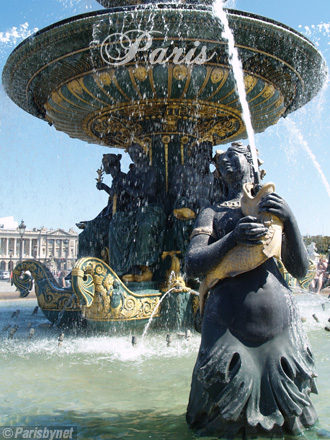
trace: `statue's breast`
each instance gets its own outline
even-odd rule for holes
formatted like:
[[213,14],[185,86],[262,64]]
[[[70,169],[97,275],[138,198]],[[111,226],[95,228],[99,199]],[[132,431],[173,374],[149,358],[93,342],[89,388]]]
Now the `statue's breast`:
[[240,218],[242,218],[242,213],[240,208],[233,209],[224,207],[219,209],[214,218],[213,223],[213,227],[218,240],[219,239],[226,235],[232,231],[233,231],[236,225]]

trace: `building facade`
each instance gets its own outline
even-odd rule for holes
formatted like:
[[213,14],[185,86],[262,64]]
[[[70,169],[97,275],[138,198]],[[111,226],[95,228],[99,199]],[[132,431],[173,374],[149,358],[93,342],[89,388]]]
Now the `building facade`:
[[0,270],[11,271],[21,259],[35,259],[47,265],[54,274],[61,270],[71,270],[77,258],[78,250],[78,235],[72,228],[68,232],[61,229],[54,230],[43,227],[40,229],[35,228],[31,230],[26,229],[22,239],[19,233],[18,229],[6,228],[0,224]]

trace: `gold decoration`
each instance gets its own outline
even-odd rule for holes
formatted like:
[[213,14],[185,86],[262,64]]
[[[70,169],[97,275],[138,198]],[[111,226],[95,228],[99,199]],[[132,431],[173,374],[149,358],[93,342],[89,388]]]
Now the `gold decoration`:
[[193,295],[193,304],[192,302],[193,314],[195,315],[197,312],[199,308],[199,296],[197,295]]
[[138,66],[134,71],[134,75],[139,81],[143,81],[147,78],[148,74],[148,73],[147,69],[143,66]]
[[273,85],[271,83],[270,85],[266,85],[264,90],[262,94],[263,97],[268,99],[269,98],[274,95],[275,91],[275,89]]
[[181,164],[184,165],[184,145],[186,145],[189,141],[189,140],[188,136],[183,136],[181,139],[181,144],[180,148],[181,156]]
[[177,292],[186,292],[192,290],[188,287],[187,287],[183,278],[181,274],[180,261],[177,255],[181,254],[181,251],[166,251],[162,253],[162,259],[164,259],[168,256],[172,257],[171,258],[171,265],[169,269],[166,273],[166,282],[164,286],[160,289],[165,292],[171,289],[172,291]]
[[187,220],[196,218],[196,213],[189,208],[185,207],[181,208],[172,210],[174,215],[177,219],[183,220]]
[[[13,271],[13,283],[21,293],[20,297],[26,297],[32,288],[32,284],[31,279],[34,279],[35,292],[37,297],[38,304],[41,309],[47,311],[59,312],[66,310],[73,312],[78,312],[80,309],[76,298],[72,298],[73,293],[72,289],[68,288],[62,289],[57,283],[48,268],[41,263],[35,260],[24,260],[16,266],[16,267]],[[25,272],[28,272],[32,275],[30,276]]]
[[67,86],[71,93],[81,95],[83,93],[83,89],[80,83],[76,80],[73,80],[67,84]]
[[224,78],[225,74],[224,70],[219,68],[216,68],[212,71],[211,76],[211,80],[213,84],[217,84],[218,83]]
[[56,103],[57,104],[61,104],[63,100],[62,96],[58,93],[60,92],[54,91],[56,92],[52,92],[51,97],[52,101]]
[[103,165],[101,165],[99,169],[97,171],[98,177],[96,179],[98,183],[103,181],[104,169]]
[[168,146],[171,140],[170,136],[166,136],[168,135],[162,137],[162,142],[164,143],[165,153],[165,169],[166,187],[166,194],[168,191]]
[[159,316],[160,312],[158,305],[161,293],[140,295],[132,292],[125,286],[117,275],[106,263],[99,259],[90,257],[78,260],[72,273],[72,285],[77,296],[83,300],[84,296],[92,297],[92,301],[82,303],[82,312],[87,320],[96,321],[125,321],[141,319],[149,319],[152,313],[155,312],[155,316]]
[[182,65],[176,65],[173,69],[173,76],[175,79],[180,81],[185,79],[186,78],[188,74],[188,70],[186,66]]
[[245,75],[244,77],[244,81],[246,92],[248,92],[252,90],[255,86],[257,82],[257,78],[256,78],[251,75]]
[[111,84],[112,80],[112,79],[111,75],[107,72],[101,72],[95,75],[95,79],[99,81],[101,85],[105,86],[109,86]]
[[275,104],[275,108],[278,108],[283,106],[284,104],[284,99],[282,95],[276,102]]

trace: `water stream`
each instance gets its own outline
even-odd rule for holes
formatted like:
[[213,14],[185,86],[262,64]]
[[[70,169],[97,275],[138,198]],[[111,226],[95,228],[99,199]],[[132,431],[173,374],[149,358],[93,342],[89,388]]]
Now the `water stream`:
[[223,36],[228,42],[229,62],[233,68],[233,72],[242,109],[242,115],[247,133],[252,156],[254,170],[257,171],[258,169],[257,150],[256,150],[254,130],[253,130],[250,111],[245,90],[244,75],[241,62],[239,58],[238,50],[235,45],[234,36],[230,28],[226,11],[223,6],[224,4],[223,0],[215,0],[213,8],[214,15],[219,18],[220,21],[223,26]]

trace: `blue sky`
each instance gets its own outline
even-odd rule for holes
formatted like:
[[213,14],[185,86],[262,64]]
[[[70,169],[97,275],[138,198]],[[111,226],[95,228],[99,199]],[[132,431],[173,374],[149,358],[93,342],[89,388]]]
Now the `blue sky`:
[[[96,171],[100,166],[103,154],[111,151],[107,148],[87,144],[71,138],[21,110],[7,98],[0,84],[0,217],[13,216],[17,221],[24,220],[28,228],[41,227],[70,229],[77,221],[93,219],[107,203],[107,195],[95,188]],[[296,216],[302,233],[313,235],[330,235],[330,170],[330,88],[328,85],[312,102],[256,137],[256,142],[267,172],[266,180],[275,182],[277,192],[287,200]],[[102,8],[95,0],[11,0],[2,4],[2,12],[0,16],[0,68],[1,72],[9,54],[20,41],[36,28],[40,29],[61,19]],[[274,19],[294,28],[310,38],[318,47],[330,66],[330,0],[279,0],[275,2],[267,0],[230,0],[226,5]],[[129,162],[127,157],[123,162],[123,170],[127,171]],[[110,177],[106,175],[105,182],[110,184]]]

